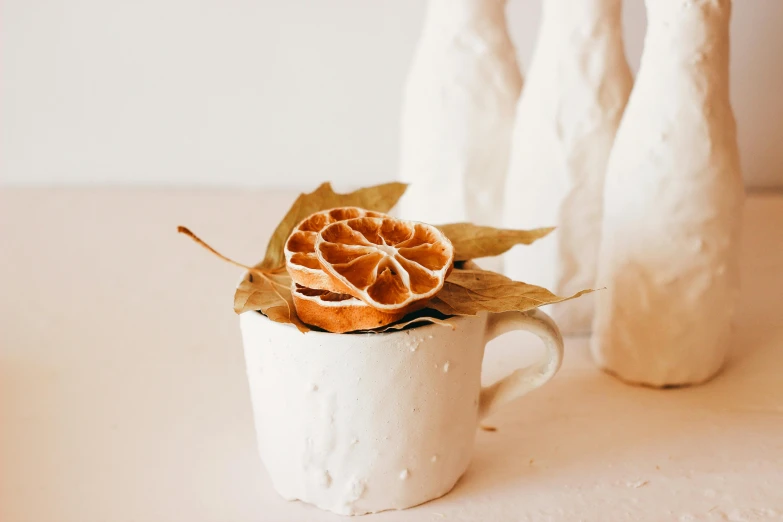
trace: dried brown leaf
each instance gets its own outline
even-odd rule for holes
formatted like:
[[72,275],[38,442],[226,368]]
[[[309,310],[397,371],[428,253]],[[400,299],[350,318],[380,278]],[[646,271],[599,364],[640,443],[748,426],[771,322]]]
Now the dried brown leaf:
[[333,190],[329,182],[321,184],[313,193],[300,194],[273,233],[269,241],[264,259],[257,267],[265,269],[275,269],[285,265],[284,251],[284,245],[295,226],[305,218],[316,212],[337,207],[353,206],[379,212],[388,212],[397,202],[407,188],[407,184],[396,182],[388,183],[364,188],[345,194],[337,194]]
[[496,256],[504,253],[516,245],[521,244],[528,245],[552,232],[555,228],[540,228],[531,230],[502,229],[486,226],[480,226],[469,223],[456,223],[437,226],[451,241],[455,250],[455,261],[463,261],[478,258]]
[[234,301],[234,311],[239,314],[249,311],[260,311],[270,319],[276,322],[293,324],[302,332],[310,331],[310,327],[301,321],[297,315],[290,290],[291,282],[290,276],[284,272],[267,274],[267,278],[262,278],[253,275],[253,272],[248,273],[236,290]]
[[455,268],[447,279],[442,289],[428,306],[444,314],[451,315],[475,315],[483,311],[498,313],[514,310],[519,311],[527,311],[548,304],[557,303],[578,297],[593,290],[585,290],[569,297],[560,297],[543,288],[525,283],[512,280],[500,274],[478,269],[463,269]]
[[[428,307],[396,324],[374,331],[379,332],[403,329],[419,322],[428,322],[451,326],[444,318],[450,315],[474,315],[483,311],[498,313],[512,310],[523,311],[575,298],[593,290],[582,291],[570,297],[559,297],[543,288],[512,280],[497,273],[482,270],[467,260],[502,254],[516,244],[528,244],[548,234],[552,229],[543,228],[529,231],[491,228],[461,223],[438,227],[449,237],[455,247],[457,264],[440,292],[429,302]],[[234,308],[237,313],[260,311],[274,321],[293,324],[301,331],[311,330],[297,317],[290,290],[291,280],[285,269],[283,247],[293,228],[312,213],[340,206],[355,206],[380,212],[389,212],[408,187],[401,183],[390,183],[362,189],[346,194],[336,194],[328,183],[324,183],[313,192],[299,196],[270,239],[264,260],[253,268],[223,256],[184,227],[179,227],[177,231],[187,235],[202,246],[224,260],[249,271],[235,292]]]

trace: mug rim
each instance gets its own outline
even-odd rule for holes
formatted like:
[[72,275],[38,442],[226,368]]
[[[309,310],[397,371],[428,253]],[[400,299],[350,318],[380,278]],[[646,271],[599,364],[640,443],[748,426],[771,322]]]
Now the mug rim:
[[[390,330],[382,332],[366,331],[362,331],[338,333],[319,330],[311,330],[304,332],[299,332],[305,335],[326,335],[331,336],[340,335],[361,336],[365,335],[370,336],[386,336],[392,334],[398,334],[406,331],[413,330],[419,332],[425,329],[436,327],[444,327],[443,323],[438,323],[423,321],[421,325],[397,330]],[[293,323],[283,323],[272,320],[259,310],[249,310],[238,315],[241,316],[248,314],[256,314],[261,319],[280,326],[292,328],[299,331]],[[481,315],[477,315],[473,316],[465,316],[455,315],[443,320],[453,327],[452,330],[457,328],[457,324],[472,318],[477,318]]]

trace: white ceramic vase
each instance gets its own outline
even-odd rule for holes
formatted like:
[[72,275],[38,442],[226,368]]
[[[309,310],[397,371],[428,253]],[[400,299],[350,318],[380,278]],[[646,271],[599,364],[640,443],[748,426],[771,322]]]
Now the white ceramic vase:
[[506,0],[430,0],[422,33],[405,86],[401,123],[401,153],[400,178],[412,184],[399,204],[402,217],[435,224],[469,221],[477,224],[500,226],[502,217],[502,193],[506,174],[515,107],[522,83],[513,45],[507,31],[505,14]]
[[722,366],[730,340],[732,319],[738,292],[738,255],[743,191],[734,117],[729,99],[729,26],[731,7],[730,0],[647,0],[648,28],[639,74],[611,155],[605,189],[605,204],[598,284],[608,289],[597,293],[597,312],[592,350],[598,364],[627,381],[655,386],[683,385],[703,382],[717,373]]
[[[288,500],[301,500],[340,514],[359,514],[410,507],[447,494],[467,468],[472,454],[477,422],[502,404],[544,384],[555,374],[562,360],[563,344],[556,326],[542,311],[528,313],[508,312],[503,314],[451,318],[453,328],[432,324],[411,329],[378,334],[336,334],[312,331],[303,334],[291,325],[275,323],[255,311],[242,314],[240,320],[260,455],[277,492]],[[547,349],[542,362],[516,372],[484,389],[480,383],[484,344],[505,332],[519,329],[532,332],[543,340]]]
[[[505,258],[505,273],[514,279],[541,285],[560,295],[570,295],[581,290],[594,287],[601,225],[603,185],[608,157],[632,86],[632,77],[623,49],[621,18],[621,0],[544,0],[542,21],[525,88],[519,101],[513,138],[511,162],[505,194],[505,225],[512,228],[558,227],[554,233],[529,247],[512,249]],[[557,305],[550,312],[564,333],[588,333],[592,324],[594,304],[593,294]]]

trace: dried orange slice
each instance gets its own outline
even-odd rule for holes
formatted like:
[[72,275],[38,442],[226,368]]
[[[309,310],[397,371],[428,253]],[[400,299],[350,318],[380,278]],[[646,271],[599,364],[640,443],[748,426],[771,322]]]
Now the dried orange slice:
[[323,271],[315,254],[315,242],[319,231],[328,225],[342,220],[360,217],[384,217],[384,214],[366,210],[356,207],[340,207],[315,213],[306,218],[296,226],[287,240],[284,249],[287,269],[293,281],[305,287],[324,290],[337,291],[337,287],[334,281]]
[[343,294],[303,287],[294,283],[291,288],[293,300],[297,315],[304,323],[321,328],[329,332],[340,333],[378,328],[392,323],[402,319],[408,312],[385,313],[370,306],[359,299],[347,294]]
[[399,220],[388,216],[380,217],[362,217],[335,222],[322,228],[315,243],[315,253],[321,266],[335,281],[338,292],[353,295],[376,309],[389,313],[413,309],[417,302],[431,298],[442,288],[446,277],[453,266],[454,252],[451,242],[440,230],[433,226],[416,222]]

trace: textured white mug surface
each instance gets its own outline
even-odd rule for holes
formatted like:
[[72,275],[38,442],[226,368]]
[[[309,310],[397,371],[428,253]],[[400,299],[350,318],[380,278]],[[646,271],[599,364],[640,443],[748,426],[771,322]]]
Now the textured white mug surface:
[[[502,404],[544,384],[556,373],[562,361],[563,343],[557,327],[546,314],[536,311],[529,313],[514,312],[448,319],[453,327],[434,324],[379,334],[336,334],[314,331],[301,334],[293,325],[275,323],[256,311],[242,314],[240,320],[260,454],[277,492],[288,500],[301,500],[339,514],[360,514],[411,507],[443,495],[450,491],[470,463],[478,420]],[[541,338],[548,349],[542,362],[516,371],[492,386],[481,388],[481,366],[486,342],[510,330],[528,330]]]

